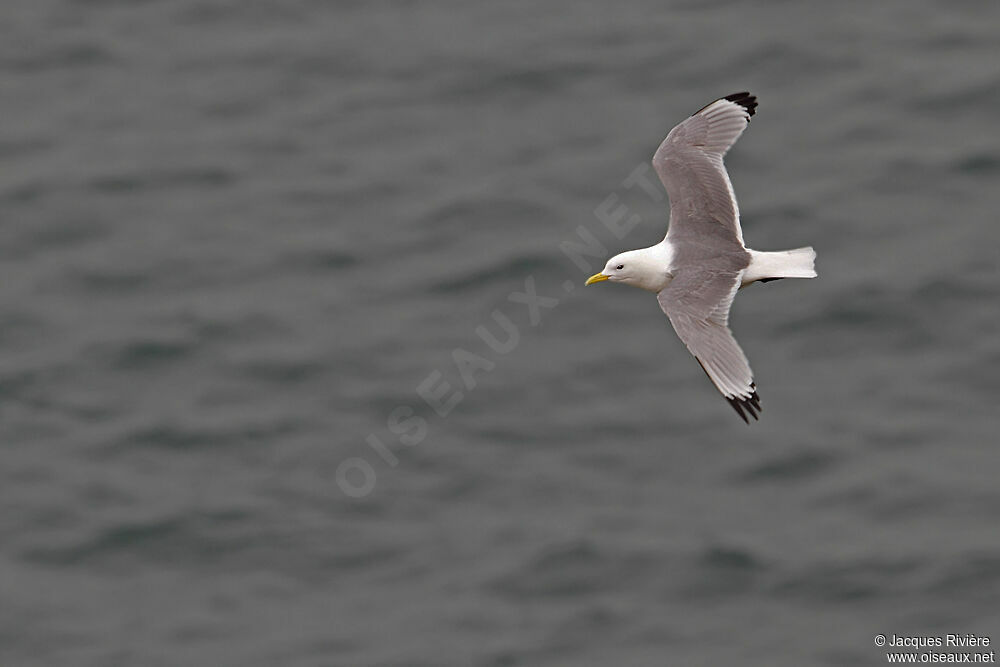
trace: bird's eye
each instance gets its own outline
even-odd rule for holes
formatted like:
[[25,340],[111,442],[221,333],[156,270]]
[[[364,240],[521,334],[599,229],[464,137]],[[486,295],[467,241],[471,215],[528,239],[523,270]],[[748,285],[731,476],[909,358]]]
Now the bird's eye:
[[621,270],[625,267],[623,266],[625,265],[621,264],[616,267],[617,270]]

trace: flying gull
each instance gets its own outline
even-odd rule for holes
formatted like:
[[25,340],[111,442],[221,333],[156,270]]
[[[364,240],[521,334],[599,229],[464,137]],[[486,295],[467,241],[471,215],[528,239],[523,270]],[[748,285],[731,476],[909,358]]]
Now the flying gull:
[[652,163],[670,199],[670,220],[667,235],[658,245],[625,252],[610,258],[602,272],[588,278],[586,285],[602,281],[620,282],[656,293],[658,301],[677,333],[719,391],[747,424],[747,412],[756,420],[762,408],[748,360],[728,328],[729,309],[738,289],[757,281],[764,282],[786,278],[815,278],[815,252],[811,247],[775,252],[754,251],[745,246],[734,192],[722,159],[746,128],[757,107],[756,97],[743,91],[714,101],[672,129],[653,156]]

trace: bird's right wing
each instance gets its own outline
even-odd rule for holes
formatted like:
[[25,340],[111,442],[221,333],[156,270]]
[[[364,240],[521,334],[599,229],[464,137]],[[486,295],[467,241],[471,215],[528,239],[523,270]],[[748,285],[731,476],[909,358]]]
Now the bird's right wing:
[[740,273],[707,268],[691,268],[677,273],[671,283],[657,295],[658,302],[669,319],[677,334],[700,364],[713,383],[744,421],[748,421],[745,410],[756,420],[761,409],[749,362],[728,327],[728,314],[734,297],[740,285]]
[[652,163],[667,191],[671,208],[669,233],[674,237],[716,235],[721,232],[736,239],[743,245],[737,201],[723,162],[724,155],[745,130],[757,106],[756,97],[743,91],[712,102],[672,129],[653,156]]

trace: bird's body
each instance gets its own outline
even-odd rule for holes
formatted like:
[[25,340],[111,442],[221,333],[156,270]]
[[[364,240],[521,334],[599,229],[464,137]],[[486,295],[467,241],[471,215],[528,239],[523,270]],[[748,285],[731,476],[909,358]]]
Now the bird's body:
[[747,412],[756,419],[761,408],[748,361],[728,328],[728,312],[738,289],[757,281],[815,277],[813,248],[774,252],[755,251],[745,247],[734,193],[723,163],[723,156],[746,128],[757,106],[756,98],[747,93],[739,93],[714,101],[675,127],[668,135],[653,157],[653,164],[668,193],[671,207],[668,234],[660,243],[650,247],[624,252],[610,259],[602,272],[591,277],[586,284],[607,280],[632,285],[656,293],[659,304],[669,318],[677,334],[700,363],[708,376],[745,422]]

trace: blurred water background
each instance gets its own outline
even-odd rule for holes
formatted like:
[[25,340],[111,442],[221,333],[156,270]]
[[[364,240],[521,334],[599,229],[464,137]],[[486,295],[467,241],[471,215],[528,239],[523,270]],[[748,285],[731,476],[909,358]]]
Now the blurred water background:
[[[2,665],[883,665],[874,634],[1000,633],[1000,444],[997,440],[1000,165],[1000,4],[962,2],[457,2],[14,0],[0,8],[0,647]],[[585,228],[612,253],[657,242],[665,230],[667,203],[627,181],[673,125],[715,97],[744,89],[759,95],[758,115],[728,158],[748,244],[762,250],[814,245],[821,278],[749,287],[736,300],[731,322],[753,365],[764,408],[762,421],[747,428],[718,396],[647,293],[616,286],[581,287],[586,273],[559,248]],[[416,392],[426,378],[436,391],[464,392],[451,414],[440,418]],[[495,310],[518,330],[515,348],[499,355],[475,331],[482,325],[503,341]],[[613,236],[598,217],[621,206],[641,222],[623,238]],[[547,301],[535,325],[516,295],[530,279]],[[475,388],[467,389],[452,357],[457,348],[474,368]]]

